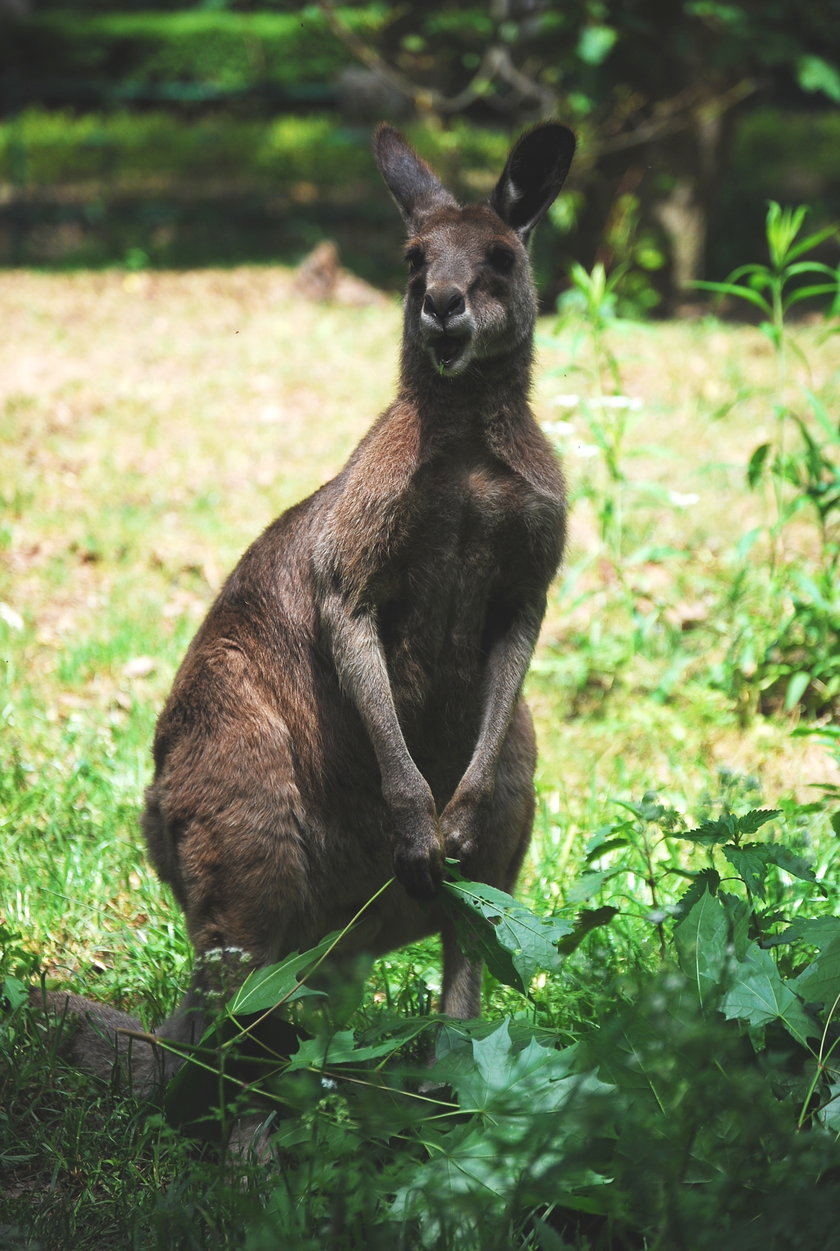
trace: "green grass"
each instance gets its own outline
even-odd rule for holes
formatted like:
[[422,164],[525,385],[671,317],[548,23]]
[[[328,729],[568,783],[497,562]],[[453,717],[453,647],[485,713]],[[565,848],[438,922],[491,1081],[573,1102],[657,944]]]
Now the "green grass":
[[[4,450],[0,603],[3,873],[0,888],[1,974],[67,987],[157,1021],[175,1004],[187,980],[189,953],[179,912],[146,863],[137,823],[155,719],[184,650],[217,587],[244,547],[273,516],[331,475],[393,392],[400,318],[398,305],[356,309],[303,303],[283,270],[241,270],[184,274],[7,274],[0,285],[0,308],[13,332],[0,342],[0,403]],[[538,819],[519,894],[539,913],[614,905],[621,914],[580,946],[557,976],[536,978],[528,1017],[566,1043],[614,1017],[616,1003],[657,970],[674,903],[711,853],[672,836],[723,813],[773,806],[781,815],[760,837],[808,859],[821,885],[817,893],[774,867],[764,908],[787,920],[837,911],[839,884],[834,817],[840,786],[837,740],[777,704],[767,716],[736,694],[728,672],[734,633],[781,617],[790,603],[790,584],[769,566],[768,501],[744,482],[749,455],[773,430],[775,405],[799,406],[804,384],[832,414],[840,401],[835,342],[818,323],[797,326],[787,396],[778,396],[772,346],[757,329],[708,321],[650,326],[617,323],[606,330],[628,409],[605,409],[592,338],[580,322],[543,324],[534,404],[564,453],[574,503],[567,568],[554,590],[528,688],[540,739]],[[274,1245],[255,1215],[270,1201],[282,1213],[274,1178],[256,1170],[242,1180],[192,1150],[160,1120],[65,1069],[38,1024],[19,1011],[9,1015],[0,1053],[0,1234],[13,1246],[243,1246]],[[378,961],[368,983],[359,1029],[375,1030],[391,1014],[428,1013],[439,978],[433,943]],[[785,531],[786,559],[805,570],[820,559],[813,528],[801,515]],[[517,994],[487,979],[486,1017],[524,1013]],[[754,1077],[744,1077],[738,1093],[697,1094],[747,1109]],[[662,819],[627,815],[651,791],[669,811]],[[601,1231],[591,1246],[669,1246],[667,1241],[609,1243]],[[515,1246],[561,1246],[517,1230]],[[738,544],[754,528],[758,538],[745,559]],[[621,447],[611,470],[602,447]],[[333,1121],[324,1156],[338,1149]],[[295,1220],[310,1210],[298,1194]]]

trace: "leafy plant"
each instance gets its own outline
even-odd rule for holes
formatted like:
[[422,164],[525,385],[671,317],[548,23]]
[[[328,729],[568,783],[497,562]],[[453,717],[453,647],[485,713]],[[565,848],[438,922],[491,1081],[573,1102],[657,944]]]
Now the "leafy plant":
[[[802,301],[821,296],[832,296],[835,311],[840,311],[840,268],[833,269],[822,262],[801,258],[838,233],[836,226],[829,226],[800,238],[800,234],[808,212],[807,206],[782,208],[776,201],[770,201],[764,228],[770,264],[752,263],[737,267],[724,282],[697,282],[695,286],[722,296],[730,296],[750,303],[762,313],[761,329],[773,346],[776,363],[775,399],[774,404],[775,440],[755,448],[746,473],[750,487],[757,487],[768,472],[773,480],[776,506],[770,529],[776,537],[787,520],[798,511],[803,501],[821,496],[826,462],[809,434],[807,425],[786,404],[785,393],[788,384],[789,356],[798,351],[789,329],[789,312]],[[795,452],[786,450],[787,431],[790,426],[801,437],[809,454],[805,459],[806,472],[803,479],[791,466],[799,460]],[[782,487],[787,481],[801,488],[801,496],[790,504],[786,503]],[[824,411],[820,420],[826,424]]]
[[[837,641],[840,636],[840,607],[833,591],[840,575],[840,549],[836,531],[840,501],[840,426],[831,419],[819,397],[807,388],[803,390],[811,411],[804,418],[787,401],[790,355],[808,365],[790,332],[789,313],[802,302],[817,297],[831,297],[833,313],[840,311],[840,271],[806,255],[838,233],[834,225],[802,236],[807,207],[785,208],[771,201],[765,225],[769,264],[753,263],[736,268],[724,282],[697,283],[703,289],[748,302],[762,313],[761,328],[773,346],[775,364],[774,437],[754,448],[747,467],[747,482],[753,490],[772,483],[773,510],[766,527],[771,557],[768,586],[778,577],[787,591],[790,608],[780,625],[756,629],[750,621],[742,624],[728,650],[726,672],[737,692],[738,683],[749,682],[765,702],[781,703],[788,712],[800,706],[812,714],[833,708],[840,689]],[[790,553],[794,528],[809,520],[817,525],[818,567],[813,573],[801,570],[799,559]],[[766,622],[777,614],[766,613]]]
[[[723,296],[727,295],[749,302],[763,314],[762,329],[784,361],[789,349],[787,323],[789,311],[804,300],[825,295],[838,296],[838,275],[836,270],[821,262],[800,259],[819,245],[837,234],[837,226],[828,226],[799,238],[809,210],[807,206],[783,207],[773,200],[768,206],[765,224],[765,234],[770,264],[750,263],[738,267],[722,282],[697,281],[696,286]],[[801,278],[815,278],[820,280],[803,285]]]
[[[615,873],[634,874],[634,841],[654,905],[661,971],[650,974],[632,1011],[633,992],[616,988],[618,1005],[568,1047],[524,1016],[483,1023],[381,1019],[366,1028],[337,1027],[329,1011],[308,1018],[312,1033],[252,1089],[285,1114],[272,1139],[283,1158],[282,1178],[247,1244],[259,1248],[282,1232],[307,1248],[328,1229],[334,1244],[384,1246],[405,1240],[427,1248],[566,1246],[670,1245],[695,1218],[695,1186],[710,1192],[733,1218],[756,1221],[749,1194],[792,1185],[780,1162],[806,1124],[816,1137],[798,1162],[815,1182],[837,1151],[833,1136],[840,1073],[834,1018],[840,1001],[840,919],[805,915],[789,923],[767,908],[769,875],[780,870],[819,890],[812,868],[783,844],[753,840],[777,810],[724,811],[690,830],[650,795],[639,805],[626,805],[628,818],[594,838],[580,890],[572,891],[569,907],[588,895],[593,863],[618,856]],[[539,970],[562,980],[565,963],[590,931],[584,919],[541,918],[503,892],[453,876],[443,897],[468,952],[477,953],[523,994]],[[316,948],[252,976],[227,1007],[228,1020],[312,994],[302,970],[319,965],[335,937]],[[679,899],[664,885],[679,863],[672,846],[664,861],[657,849],[663,840],[685,843],[707,854],[707,867],[682,873],[692,883]],[[434,1058],[418,1069],[405,1050],[423,1036],[434,1041]],[[695,1229],[693,1246],[714,1246],[712,1223]],[[749,1162],[750,1182],[745,1190],[725,1179]],[[704,1091],[703,1108],[686,1102],[686,1088]],[[610,925],[615,908],[598,921]]]
[[[612,333],[622,325],[619,312],[619,289],[628,264],[621,263],[608,273],[603,263],[597,262],[589,272],[576,261],[569,268],[570,289],[559,299],[556,331],[569,334],[568,353],[572,359],[562,367],[562,375],[578,373],[586,385],[586,394],[556,397],[555,402],[576,410],[591,441],[587,448],[602,471],[584,480],[579,493],[591,503],[598,519],[599,538],[617,576],[621,580],[625,556],[625,514],[628,494],[632,488],[626,465],[626,441],[630,422],[640,407],[640,402],[623,394],[621,373],[611,340]],[[560,423],[553,433],[560,433],[565,423]]]
[[[579,320],[580,329],[572,341],[572,355],[577,358],[580,340],[588,339],[592,349],[593,363],[591,374],[597,394],[602,395],[607,384],[616,394],[622,388],[618,362],[609,342],[607,333],[618,315],[618,287],[627,266],[619,265],[608,274],[603,262],[596,262],[589,272],[578,262],[574,262],[568,267],[569,289],[557,302],[561,325],[572,316]],[[613,468],[617,469],[618,457]]]
[[[228,1161],[244,1198],[238,1209],[224,1186],[228,1228],[248,1248],[267,1248],[281,1236],[298,1247],[411,1245],[444,1251],[468,1248],[667,1248],[687,1239],[701,1250],[719,1245],[721,1223],[737,1232],[737,1245],[758,1246],[769,1237],[794,1247],[801,1227],[806,1246],[826,1234],[838,1195],[829,1171],[840,1163],[836,1141],[840,1062],[835,1018],[840,998],[840,919],[815,913],[787,922],[765,910],[771,873],[794,874],[806,890],[819,891],[811,868],[782,843],[756,842],[754,836],[779,813],[760,809],[712,815],[691,830],[651,794],[593,842],[580,888],[570,893],[569,909],[590,895],[593,864],[617,858],[616,873],[635,874],[635,854],[663,915],[655,920],[661,968],[608,988],[614,1004],[568,1045],[526,1014],[478,1023],[384,1015],[343,1025],[329,1008],[308,1014],[306,1035],[250,1073],[247,1104],[234,1100],[230,1113],[262,1104],[266,1130],[283,1164],[277,1172],[263,1159],[252,1179],[247,1157]],[[444,896],[473,953],[478,934],[482,951],[521,992],[542,969],[557,980],[588,934],[584,919],[540,918],[502,892],[454,876]],[[228,1003],[223,1021],[253,1038],[253,1014],[325,1000],[314,975],[339,939],[333,935],[316,948],[252,975]],[[666,883],[678,862],[660,857],[662,840],[687,844],[709,857],[679,901]],[[172,1178],[163,1211],[192,1211],[201,1191],[180,1189]],[[1,1047],[26,1046],[19,1003],[12,1004]],[[168,1107],[175,1113],[198,1069],[190,1063],[172,1085]],[[799,1186],[817,1187],[806,1217],[793,1215]],[[424,1038],[434,1057],[419,1067],[411,1053]],[[143,1150],[167,1140],[152,1120]],[[203,1183],[194,1166],[192,1187],[209,1185],[214,1165],[208,1160]],[[218,1054],[218,1032],[194,1056]],[[263,1195],[248,1206],[260,1176]],[[173,1161],[179,1153],[174,1139],[165,1148]]]

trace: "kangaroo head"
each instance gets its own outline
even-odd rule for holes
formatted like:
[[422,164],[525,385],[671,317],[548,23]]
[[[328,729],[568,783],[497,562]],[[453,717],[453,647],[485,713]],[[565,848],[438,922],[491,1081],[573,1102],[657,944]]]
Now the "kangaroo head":
[[462,207],[397,131],[383,123],[375,132],[374,147],[378,167],[404,219],[409,235],[405,253],[410,272],[406,300],[405,351],[417,350],[428,360],[430,371],[447,378],[461,375],[476,363],[507,355],[531,336],[536,315],[536,300],[527,252],[528,238],[559,192],[574,154],[575,138],[567,128],[557,123],[543,123],[526,132],[512,149],[497,185],[487,203]]

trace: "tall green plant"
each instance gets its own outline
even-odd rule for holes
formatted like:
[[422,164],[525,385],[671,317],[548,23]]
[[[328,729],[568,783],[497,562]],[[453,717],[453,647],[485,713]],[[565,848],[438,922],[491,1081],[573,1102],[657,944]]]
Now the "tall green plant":
[[[170,1089],[168,1107],[175,1120],[195,1123],[188,1087],[212,1074],[235,1093],[235,1110],[257,1098],[278,1160],[187,1163],[174,1138],[161,1138],[160,1121],[135,1122],[131,1174],[152,1181],[113,1217],[125,1245],[171,1245],[171,1232],[196,1251],[213,1239],[261,1251],[282,1242],[302,1249],[411,1246],[436,1251],[611,1251],[642,1245],[653,1249],[830,1245],[839,1194],[840,1069],[836,1024],[840,999],[840,920],[828,914],[813,870],[781,841],[756,841],[773,812],[722,810],[692,829],[650,795],[595,840],[601,861],[626,874],[627,891],[612,889],[597,921],[604,936],[647,901],[634,883],[640,873],[656,906],[653,964],[624,962],[618,976],[601,976],[593,1022],[560,1035],[545,1023],[528,995],[538,971],[562,991],[569,967],[593,940],[592,910],[574,916],[583,891],[554,917],[539,917],[499,891],[452,876],[442,896],[468,951],[485,956],[496,974],[522,995],[522,1011],[480,1023],[404,1017],[382,1009],[345,1018],[314,979],[335,939],[251,976],[227,1005],[220,1025],[243,1040],[253,1035],[253,1015],[282,1009],[296,1026],[286,1051],[251,1058],[246,1084],[212,1055],[230,1049],[218,1033],[208,1037]],[[30,1104],[49,1117],[55,1090],[67,1089],[58,1047],[29,1020],[26,1000],[12,981],[0,1023],[0,1087],[5,1107],[31,1128]],[[793,874],[806,906],[793,915],[768,911],[772,879]],[[677,844],[708,857],[679,899],[673,886]],[[96,1149],[77,1116],[72,1148]],[[91,1248],[95,1243],[77,1221],[69,1231],[74,1245]],[[3,1159],[19,1169],[24,1142],[18,1137]],[[46,1204],[40,1204],[35,1233],[48,1230]],[[114,1153],[122,1130],[111,1115]],[[811,1197],[805,1214],[796,1200],[802,1190]],[[734,1231],[733,1241],[720,1243],[720,1228]]]
[[[789,479],[791,453],[787,451],[791,436],[807,436],[807,429],[786,401],[790,356],[795,353],[807,364],[790,331],[790,311],[807,299],[832,296],[832,312],[840,313],[840,266],[834,269],[822,262],[802,257],[839,233],[834,224],[800,237],[808,211],[807,206],[783,207],[771,200],[766,214],[765,233],[769,263],[751,263],[735,268],[724,282],[697,282],[697,286],[723,297],[728,296],[750,303],[762,313],[761,329],[773,346],[776,367],[774,385],[774,438],[754,449],[747,470],[747,479],[750,487],[756,487],[768,472],[772,481],[775,510],[770,526],[774,541],[774,559],[778,554],[775,548],[783,526],[798,510],[800,503],[795,499],[786,503],[784,488]],[[818,483],[822,464],[816,466]]]
[[[576,262],[569,269],[570,288],[558,302],[559,327],[571,327],[573,368],[585,378],[591,393],[580,398],[579,411],[603,467],[603,479],[590,494],[598,518],[601,541],[619,568],[622,552],[624,528],[624,497],[627,481],[623,460],[630,406],[622,391],[622,382],[618,362],[610,341],[610,333],[617,319],[618,290],[627,266],[619,265],[609,273],[600,261],[589,271]],[[590,359],[580,362],[585,353]]]
[[[832,420],[818,396],[808,387],[801,389],[807,405],[803,414],[789,402],[792,356],[807,367],[808,361],[791,333],[791,312],[806,300],[829,297],[828,316],[840,313],[840,270],[807,255],[839,233],[834,225],[803,235],[807,206],[784,208],[772,201],[768,207],[765,226],[768,262],[738,266],[724,282],[697,283],[703,289],[749,303],[762,314],[761,329],[772,344],[775,364],[772,437],[754,448],[745,471],[750,489],[769,488],[770,510],[765,525],[770,561],[763,585],[763,604],[758,623],[754,608],[745,615],[739,612],[740,589],[752,582],[751,569],[746,563],[733,580],[736,634],[723,669],[726,683],[734,693],[752,692],[743,705],[751,708],[775,696],[789,711],[801,705],[813,713],[832,708],[840,697],[840,607],[836,591],[840,569],[837,523],[840,519],[840,421]],[[792,526],[806,522],[815,526],[817,555],[814,567],[804,569],[790,556]],[[781,598],[789,606],[780,613],[777,605]],[[743,547],[745,555],[752,547],[752,541]]]
[[[440,1251],[486,1248],[618,1247],[627,1245],[712,1247],[719,1219],[759,1221],[765,1239],[780,1229],[752,1208],[751,1190],[766,1199],[778,1185],[789,1194],[802,1174],[814,1185],[829,1160],[840,1159],[834,1139],[840,1072],[835,1023],[840,997],[840,919],[811,913],[788,922],[767,910],[769,878],[781,870],[798,878],[805,893],[820,891],[811,867],[780,842],[756,842],[753,835],[777,814],[772,811],[724,812],[693,829],[678,828],[673,814],[650,798],[631,806],[622,832],[600,840],[600,855],[627,860],[632,878],[633,842],[641,828],[658,826],[665,838],[703,850],[709,859],[677,902],[663,880],[675,868],[659,863],[652,837],[641,851],[643,874],[655,905],[661,973],[649,973],[637,989],[612,987],[616,1002],[568,1048],[526,1016],[484,1023],[382,1020],[365,1029],[336,1028],[328,1012],[313,1018],[315,1036],[303,1041],[265,1091],[286,1110],[275,1139],[285,1162],[271,1202],[251,1235],[255,1249],[292,1230],[306,1248],[328,1230],[334,1245],[408,1245]],[[456,877],[444,894],[470,952],[478,947],[508,984],[525,993],[540,966],[562,981],[565,961],[588,932],[585,919],[539,918],[502,893]],[[279,990],[304,986],[280,967],[259,974],[260,987],[245,988],[228,1007],[233,1017],[246,1006],[268,1008]],[[434,1062],[421,1070],[405,1060],[405,1043],[421,1031],[436,1037]],[[697,1183],[714,1197],[715,1222],[693,1216]],[[799,1129],[810,1128],[812,1152],[790,1159]],[[749,1184],[731,1184],[726,1174],[740,1175],[749,1161]],[[694,1220],[693,1242],[680,1241]]]

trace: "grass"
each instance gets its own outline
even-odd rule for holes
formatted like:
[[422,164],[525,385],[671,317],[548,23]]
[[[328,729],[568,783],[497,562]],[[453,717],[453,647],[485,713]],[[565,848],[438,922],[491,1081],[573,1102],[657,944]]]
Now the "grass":
[[[3,427],[0,613],[4,870],[0,887],[2,972],[67,987],[157,1021],[175,1004],[185,983],[189,953],[179,913],[146,863],[137,823],[154,721],[186,645],[228,568],[265,523],[333,473],[394,390],[400,318],[399,307],[316,306],[301,300],[284,270],[241,269],[222,273],[7,273],[0,282],[0,309],[11,332],[0,344],[0,405]],[[702,321],[652,325],[616,323],[606,332],[628,408],[605,408],[597,354],[581,322],[542,322],[534,405],[564,454],[574,505],[566,573],[556,584],[528,687],[540,737],[539,815],[519,894],[541,913],[565,906],[617,905],[622,915],[570,959],[564,977],[534,985],[538,1018],[568,1036],[603,1013],[615,979],[658,964],[657,910],[671,905],[708,852],[668,843],[667,820],[688,828],[724,811],[772,806],[781,812],[774,837],[812,861],[830,912],[837,904],[836,840],[830,823],[840,781],[835,743],[793,712],[761,716],[734,696],[726,680],[733,630],[785,610],[790,591],[768,573],[767,501],[744,482],[752,449],[771,437],[775,404],[798,405],[803,384],[833,413],[840,399],[835,344],[817,321],[797,326],[787,396],[776,395],[773,348],[757,328]],[[200,1171],[173,1130],[56,1065],[49,1038],[13,1017],[0,1059],[0,1155],[7,1178],[0,1204],[0,1233],[19,1246],[117,1246],[176,1246],[241,1245],[241,1229],[268,1194],[272,1180],[252,1175],[244,1186],[208,1164]],[[388,1011],[428,1012],[439,977],[433,944],[377,962],[368,984],[363,1019]],[[817,557],[812,530],[801,517],[786,532],[789,555],[804,567]],[[514,993],[487,980],[487,1016],[521,1011]],[[804,904],[782,874],[770,892],[790,918]],[[652,791],[673,815],[666,820],[627,816]],[[618,866],[596,845],[633,827]],[[620,442],[620,455],[611,470],[602,449]],[[746,559],[738,545],[753,530],[757,537]]]

